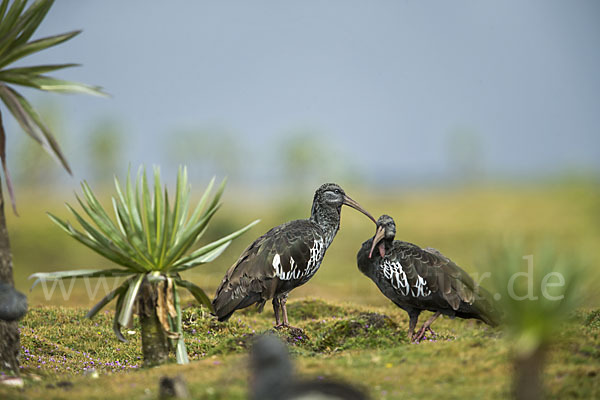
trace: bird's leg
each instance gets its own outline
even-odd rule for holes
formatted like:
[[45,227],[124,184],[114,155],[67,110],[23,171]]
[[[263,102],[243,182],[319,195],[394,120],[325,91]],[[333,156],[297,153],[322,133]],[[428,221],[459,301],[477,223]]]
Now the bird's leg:
[[280,299],[276,297],[274,297],[272,301],[273,308],[275,316],[275,322],[276,322],[275,326],[278,327],[280,326],[280,312],[279,314],[280,306]]
[[282,313],[283,319],[283,323],[282,325],[286,327],[289,327],[289,323],[287,313],[286,305],[287,299],[287,295],[283,297],[282,297],[280,301],[281,301]]
[[409,313],[409,323],[408,340],[413,341],[414,332],[418,319],[419,315],[418,311],[417,313]]
[[423,325],[416,335],[415,341],[417,342],[421,340],[424,336],[426,331],[429,330],[435,335],[435,331],[434,333],[432,329],[431,331],[430,325],[442,314],[438,311],[427,320]]
[[277,324],[276,328],[280,328],[299,329],[289,325],[289,322],[287,312],[286,304],[288,296],[285,294],[280,297],[278,306],[280,306],[282,313],[282,323],[279,323],[279,319],[277,319],[278,324]]

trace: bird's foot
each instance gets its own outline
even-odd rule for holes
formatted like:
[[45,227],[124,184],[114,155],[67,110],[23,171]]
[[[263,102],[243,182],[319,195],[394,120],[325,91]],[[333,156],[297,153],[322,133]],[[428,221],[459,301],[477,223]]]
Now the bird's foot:
[[426,332],[430,332],[432,336],[431,337],[433,338],[437,337],[437,333],[434,331],[429,327],[422,327],[418,332],[413,335],[412,342],[414,343],[418,343],[425,339]]
[[432,337],[435,338],[438,336],[436,332],[432,329],[429,327],[425,330],[429,332],[430,332]]

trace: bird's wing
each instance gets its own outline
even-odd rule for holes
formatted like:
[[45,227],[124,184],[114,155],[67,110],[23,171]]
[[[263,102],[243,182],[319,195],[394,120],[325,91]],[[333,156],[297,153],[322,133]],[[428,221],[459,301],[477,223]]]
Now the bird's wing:
[[462,301],[472,305],[475,298],[475,286],[471,277],[453,262],[438,251],[431,248],[423,249],[411,243],[396,241],[392,251],[386,254],[384,261],[387,259],[390,264],[395,265],[397,269],[402,269],[414,298],[419,295],[427,296],[428,292],[440,294],[454,310],[458,309]]

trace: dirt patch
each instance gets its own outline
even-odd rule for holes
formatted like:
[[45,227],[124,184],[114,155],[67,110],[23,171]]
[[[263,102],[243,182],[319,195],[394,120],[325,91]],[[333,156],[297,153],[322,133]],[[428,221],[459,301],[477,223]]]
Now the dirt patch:
[[299,346],[305,345],[309,343],[310,339],[304,330],[299,328],[293,327],[287,327],[285,328],[272,329],[271,332],[275,334],[285,341],[290,345]]

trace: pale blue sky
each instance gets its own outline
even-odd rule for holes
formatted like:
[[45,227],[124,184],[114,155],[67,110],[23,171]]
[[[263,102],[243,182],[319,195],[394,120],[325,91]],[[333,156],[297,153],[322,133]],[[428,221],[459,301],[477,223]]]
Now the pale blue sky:
[[[124,162],[170,165],[174,161],[165,156],[166,140],[181,140],[174,132],[198,128],[230,131],[239,147],[239,179],[263,181],[276,177],[281,163],[280,144],[291,131],[305,129],[320,133],[311,146],[327,143],[334,159],[360,170],[367,182],[389,177],[395,182],[446,178],[453,173],[447,152],[453,133],[460,131],[476,132],[482,156],[472,162],[489,176],[530,177],[545,176],[575,168],[600,172],[600,2],[592,1],[282,1],[174,1],[58,0],[40,29],[39,36],[80,29],[84,32],[72,41],[30,59],[29,63],[78,62],[84,66],[62,72],[58,76],[103,86],[114,97],[110,99],[52,95],[63,105],[70,144],[67,149],[78,179],[86,172],[81,154],[84,138],[99,119],[110,117],[120,120],[127,131],[128,152]],[[192,152],[179,162],[193,164]],[[331,168],[331,180],[336,180],[339,169]]]

